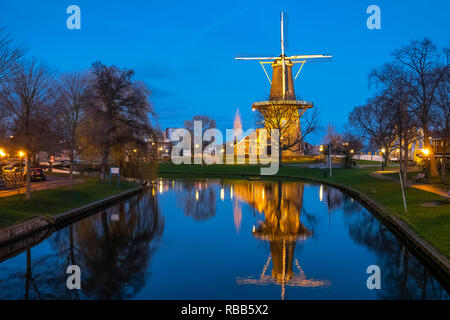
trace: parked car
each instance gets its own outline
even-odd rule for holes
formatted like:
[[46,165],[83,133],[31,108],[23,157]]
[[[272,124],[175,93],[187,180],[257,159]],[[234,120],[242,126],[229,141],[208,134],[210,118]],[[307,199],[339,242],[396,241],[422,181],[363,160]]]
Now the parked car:
[[42,168],[32,168],[30,173],[31,181],[46,181],[46,176]]

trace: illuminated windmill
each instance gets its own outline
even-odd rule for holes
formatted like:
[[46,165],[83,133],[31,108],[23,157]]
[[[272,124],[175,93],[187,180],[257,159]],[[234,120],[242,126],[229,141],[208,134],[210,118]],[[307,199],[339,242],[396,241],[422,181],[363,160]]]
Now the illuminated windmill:
[[[268,80],[271,85],[270,95],[268,101],[262,101],[253,103],[252,110],[260,110],[264,108],[287,108],[296,110],[295,115],[295,121],[296,125],[290,130],[292,135],[300,131],[300,118],[306,110],[313,107],[313,103],[296,99],[294,87],[294,82],[297,78],[303,66],[309,59],[326,58],[330,58],[333,56],[325,54],[305,55],[298,55],[286,56],[284,46],[283,13],[281,13],[281,54],[277,57],[237,57],[236,60],[258,60],[260,63]],[[271,79],[266,71],[265,64],[271,64],[273,70]],[[299,64],[299,68],[294,78],[292,71],[294,64]]]

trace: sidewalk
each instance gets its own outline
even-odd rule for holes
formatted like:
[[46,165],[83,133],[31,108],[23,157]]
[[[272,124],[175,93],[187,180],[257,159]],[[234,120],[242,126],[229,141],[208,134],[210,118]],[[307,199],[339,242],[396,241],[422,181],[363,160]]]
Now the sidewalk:
[[[449,198],[449,190],[446,191],[440,188],[433,186],[433,184],[423,184],[411,183],[411,182],[406,185],[423,191],[434,193],[446,198]],[[387,171],[376,171],[368,175],[378,179],[388,180],[399,183],[399,177],[398,180],[384,174],[389,173],[397,173],[398,175],[398,171],[389,171],[385,170]]]
[[444,191],[446,190],[441,189],[429,184],[412,184],[411,187],[424,191],[425,191],[437,194],[447,198],[449,198],[449,191]]

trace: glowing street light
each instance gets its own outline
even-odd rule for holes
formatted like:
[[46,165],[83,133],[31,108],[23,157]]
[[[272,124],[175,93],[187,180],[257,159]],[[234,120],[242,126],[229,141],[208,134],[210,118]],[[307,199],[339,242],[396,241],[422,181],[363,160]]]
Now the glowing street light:
[[24,157],[25,153],[22,151],[21,150],[18,154],[20,158]]
[[386,151],[385,147],[384,149],[383,147],[381,150],[382,153],[385,153]]
[[428,150],[430,149],[424,148],[426,149],[422,149],[422,153],[426,156],[428,156],[430,151]]

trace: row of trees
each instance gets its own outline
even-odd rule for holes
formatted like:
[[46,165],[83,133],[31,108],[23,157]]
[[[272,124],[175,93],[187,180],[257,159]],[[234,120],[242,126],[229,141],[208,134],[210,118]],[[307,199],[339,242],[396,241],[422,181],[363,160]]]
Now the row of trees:
[[356,133],[363,137],[371,146],[384,151],[384,158],[386,162],[390,153],[395,149],[400,149],[400,168],[404,181],[406,182],[408,162],[408,149],[412,143],[421,140],[429,153],[429,172],[431,177],[439,177],[439,170],[430,139],[440,137],[443,144],[443,160],[441,166],[441,179],[445,183],[446,167],[446,155],[450,138],[450,115],[449,92],[450,83],[449,56],[449,48],[439,49],[427,38],[421,41],[412,41],[406,46],[394,52],[392,61],[386,63],[380,67],[373,70],[369,76],[370,84],[375,86],[377,93],[364,105],[355,107],[349,115],[349,123],[355,129]]
[[97,61],[87,72],[76,72],[58,75],[37,60],[25,58],[23,49],[15,46],[8,35],[0,29],[0,123],[2,142],[14,147],[23,149],[26,155],[27,171],[26,169],[27,199],[31,197],[30,178],[30,170],[38,152],[45,151],[50,154],[61,152],[68,153],[70,160],[70,179],[72,179],[75,159],[83,152],[93,153],[101,159],[101,178],[105,179],[108,172],[108,162],[113,155],[116,160],[124,158],[124,153],[132,149],[134,154],[139,150],[143,155],[149,139],[155,141],[158,131],[153,127],[149,118],[155,115],[149,102],[149,90],[140,82],[133,80],[134,71],[111,66],[107,66]]

